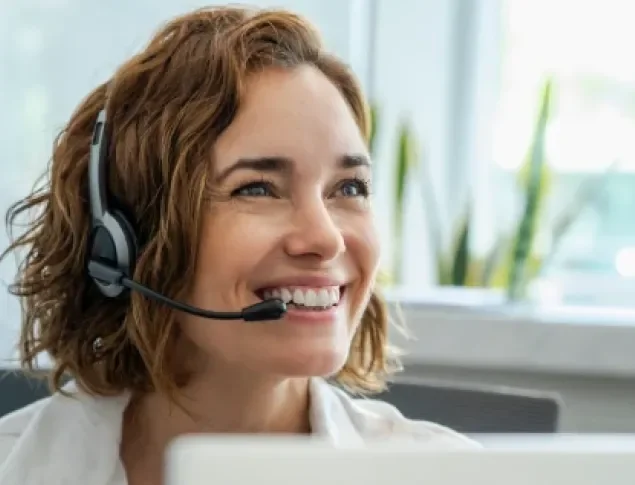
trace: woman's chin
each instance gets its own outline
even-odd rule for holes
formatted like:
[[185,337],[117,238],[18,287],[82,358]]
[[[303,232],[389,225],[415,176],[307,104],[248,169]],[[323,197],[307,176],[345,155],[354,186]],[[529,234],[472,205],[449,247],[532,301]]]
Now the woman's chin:
[[267,369],[268,373],[293,377],[324,377],[336,374],[345,365],[348,355],[348,349],[342,352],[332,348],[328,349],[318,349],[304,349],[304,351],[297,349],[292,350],[285,355],[279,355],[268,362],[261,362],[262,370]]

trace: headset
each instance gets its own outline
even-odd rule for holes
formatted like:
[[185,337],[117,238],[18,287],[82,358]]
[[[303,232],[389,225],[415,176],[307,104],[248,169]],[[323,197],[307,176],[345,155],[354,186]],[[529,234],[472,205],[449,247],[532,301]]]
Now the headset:
[[133,225],[122,211],[111,208],[108,198],[108,150],[109,146],[106,109],[102,109],[98,114],[94,127],[91,143],[88,174],[91,233],[89,241],[87,272],[102,294],[109,298],[118,298],[133,290],[148,298],[165,304],[172,308],[194,315],[210,319],[229,320],[261,321],[278,320],[286,313],[286,305],[281,299],[271,299],[262,301],[236,312],[216,312],[195,307],[179,302],[159,293],[140,283],[133,280],[134,268],[138,252],[137,238]]

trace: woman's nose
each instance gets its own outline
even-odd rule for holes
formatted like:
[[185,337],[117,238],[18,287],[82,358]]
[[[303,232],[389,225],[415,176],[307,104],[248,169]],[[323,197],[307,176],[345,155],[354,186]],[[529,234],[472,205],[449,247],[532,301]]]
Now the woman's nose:
[[341,230],[335,222],[331,214],[323,202],[319,202],[302,209],[298,208],[295,212],[292,219],[292,228],[286,238],[286,252],[291,256],[297,257],[302,256],[312,256],[325,261],[332,260],[345,251],[345,244],[343,235]]

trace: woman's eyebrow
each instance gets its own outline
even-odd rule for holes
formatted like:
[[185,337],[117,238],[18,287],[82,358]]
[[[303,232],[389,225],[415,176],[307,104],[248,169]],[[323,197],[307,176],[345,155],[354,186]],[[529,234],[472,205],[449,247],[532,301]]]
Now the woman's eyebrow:
[[[215,178],[216,184],[221,184],[233,173],[237,171],[244,170],[263,172],[270,172],[287,173],[291,172],[294,161],[288,157],[278,156],[264,156],[266,157],[244,158],[239,159],[231,165],[220,172]],[[338,168],[347,169],[361,167],[370,167],[371,163],[367,156],[362,154],[347,154],[339,157],[337,162]]]
[[239,159],[234,163],[223,170],[215,177],[215,182],[221,184],[233,173],[237,171],[244,170],[264,172],[290,172],[293,164],[293,162],[290,158],[278,156],[265,156],[267,157],[245,158]]

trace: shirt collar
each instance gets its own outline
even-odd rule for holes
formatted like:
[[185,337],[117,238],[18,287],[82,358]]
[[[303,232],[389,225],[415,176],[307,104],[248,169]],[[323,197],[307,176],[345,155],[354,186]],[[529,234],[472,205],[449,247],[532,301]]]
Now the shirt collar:
[[[119,453],[123,415],[131,395],[127,393],[114,397],[93,397],[77,389],[75,383],[71,382],[64,387],[73,397],[55,394],[35,414],[22,432],[10,454],[0,468],[0,482],[4,485],[82,485],[89,483],[96,485],[111,485],[117,483],[114,478],[121,475],[122,471]],[[315,378],[310,381],[310,417],[313,434],[338,446],[358,445],[362,440],[346,408],[346,404],[331,386],[323,379]]]

